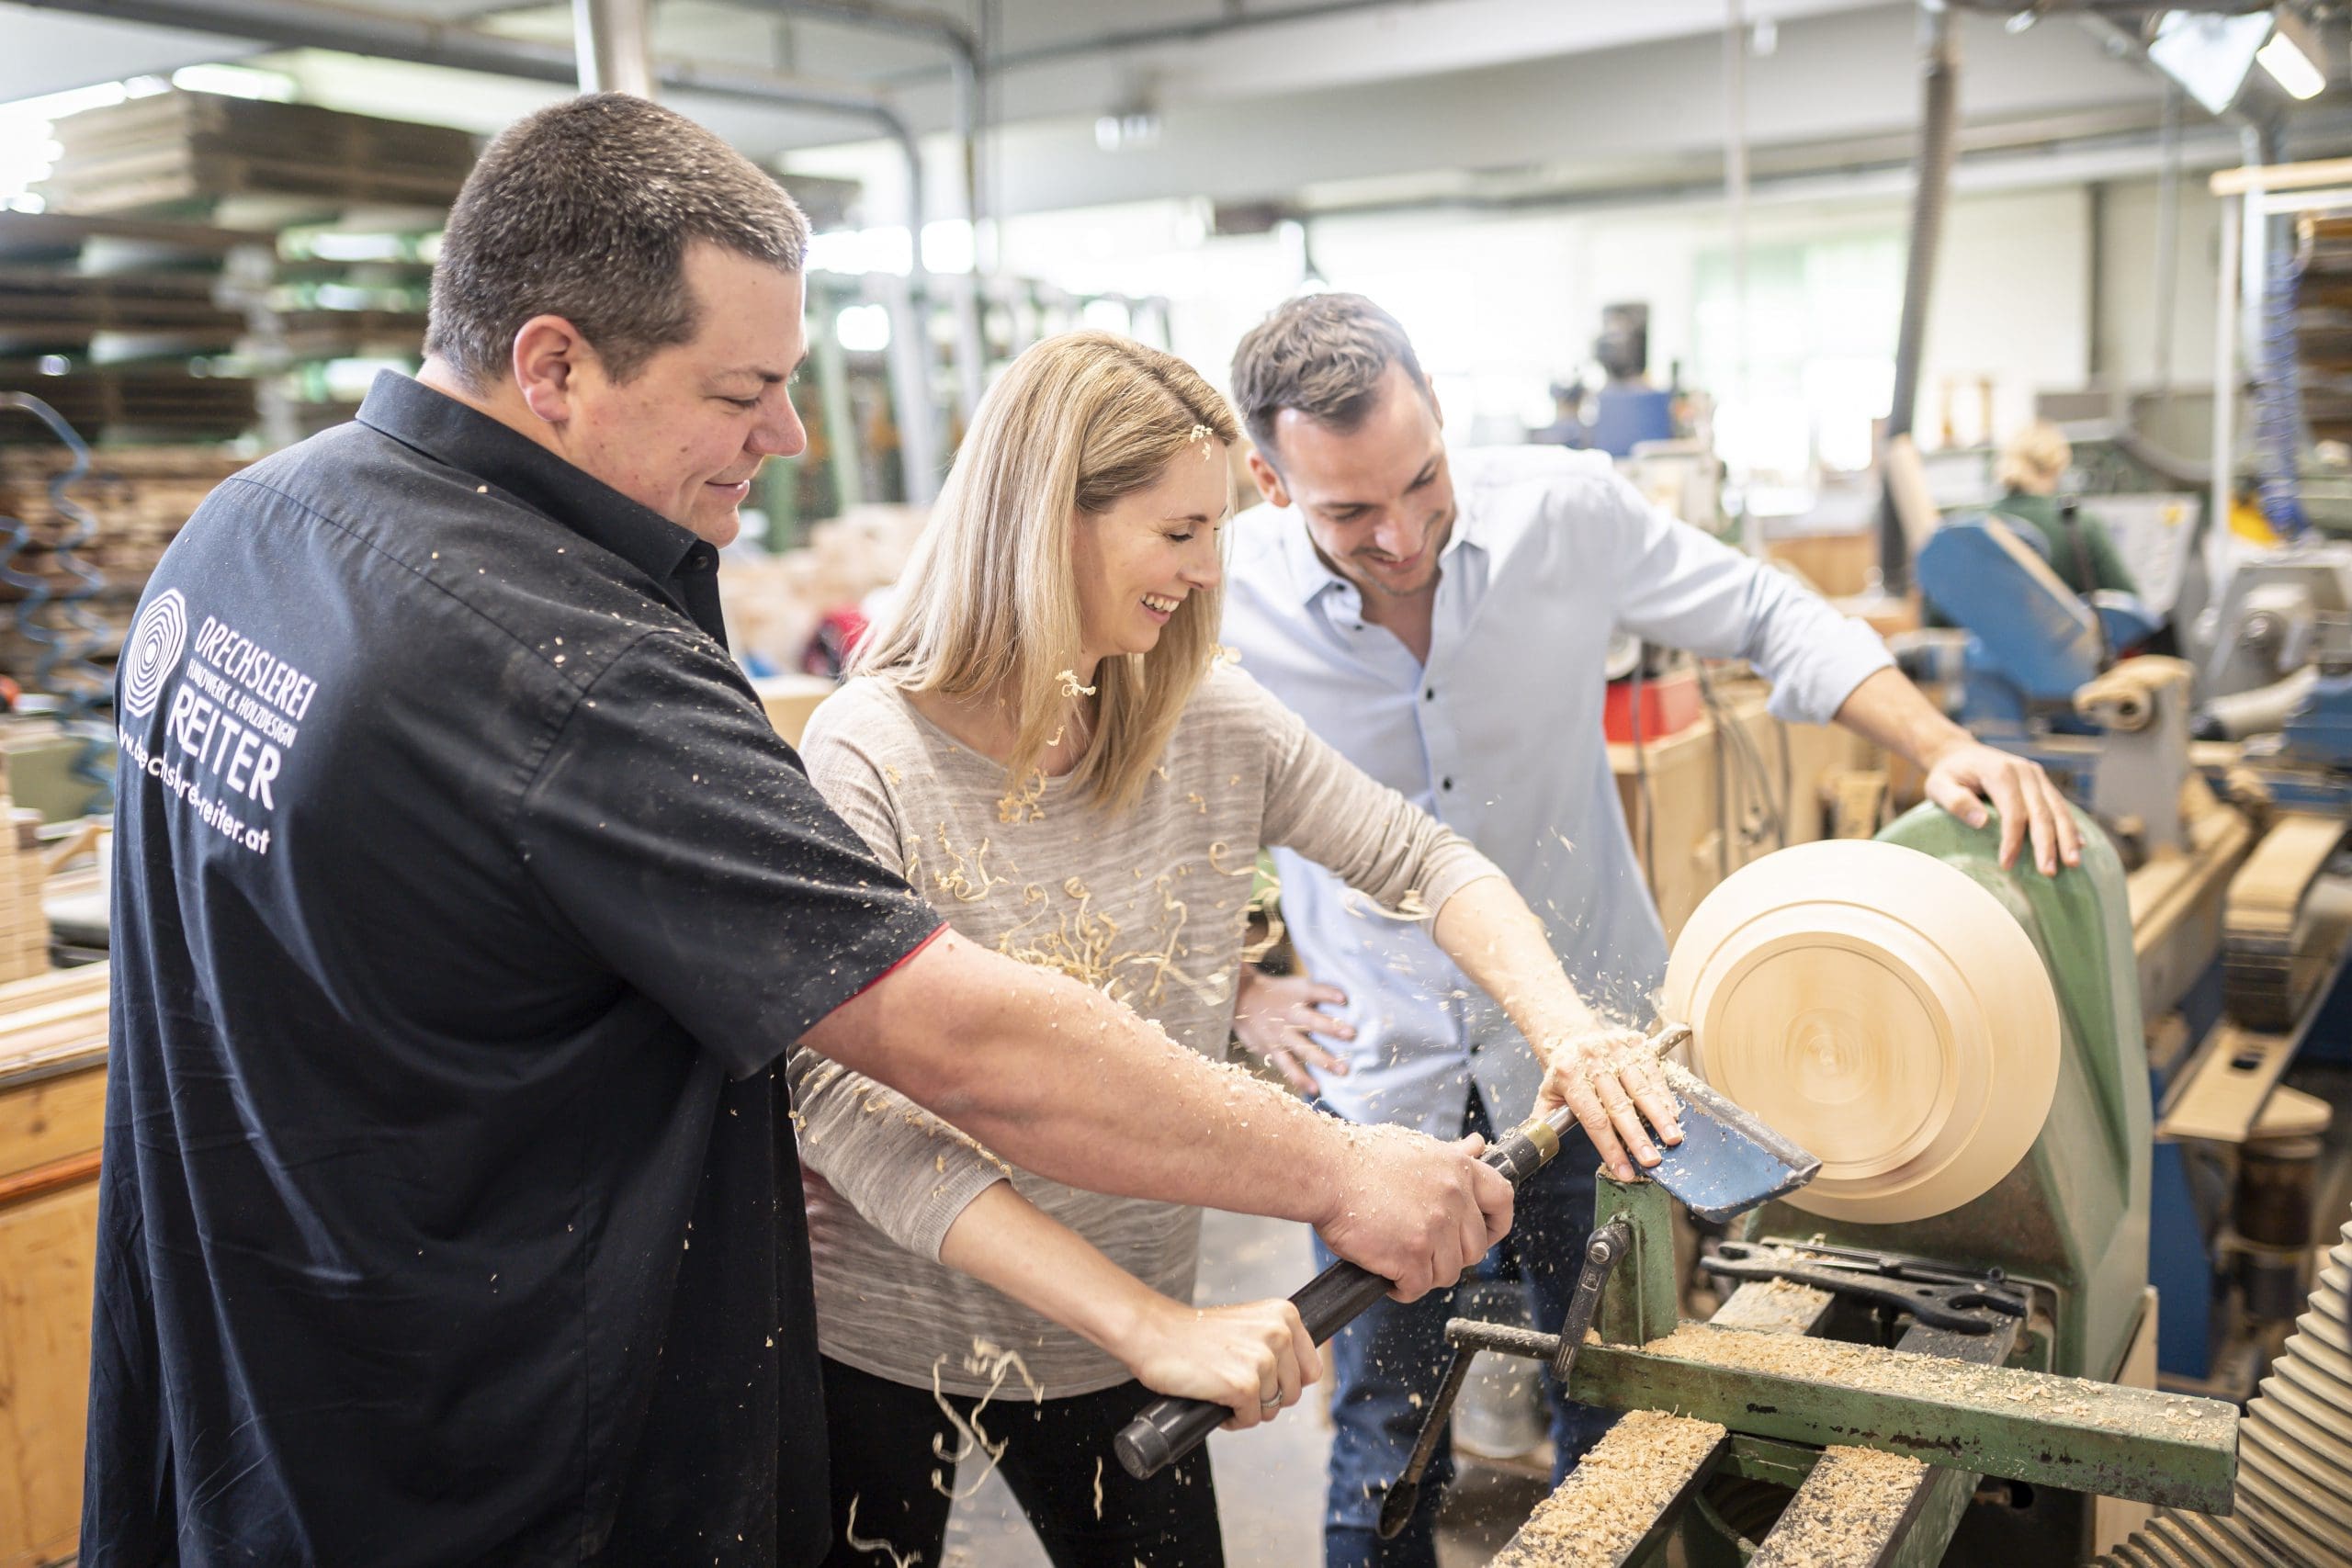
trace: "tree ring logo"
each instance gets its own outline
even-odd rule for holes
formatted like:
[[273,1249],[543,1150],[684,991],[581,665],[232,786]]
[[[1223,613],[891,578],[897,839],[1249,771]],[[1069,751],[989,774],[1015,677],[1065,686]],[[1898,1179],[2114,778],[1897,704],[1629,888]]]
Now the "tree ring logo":
[[144,717],[157,705],[164,681],[178,663],[186,640],[187,628],[186,599],[177,589],[167,590],[142,611],[125,646],[122,706],[127,716]]

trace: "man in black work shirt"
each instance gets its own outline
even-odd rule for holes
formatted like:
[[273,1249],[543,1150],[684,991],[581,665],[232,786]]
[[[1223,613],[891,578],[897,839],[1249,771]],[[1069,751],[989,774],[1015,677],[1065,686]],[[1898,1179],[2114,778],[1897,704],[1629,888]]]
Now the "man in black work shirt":
[[1237,1118],[1230,1079],[1086,988],[962,944],[823,807],[726,654],[714,567],[760,461],[805,445],[785,386],[801,356],[801,218],[774,183],[691,123],[636,99],[602,96],[534,115],[492,145],[451,217],[422,378],[381,378],[356,421],[244,470],[199,508],[155,575],[121,660],[115,994],[82,1560],[88,1563],[799,1562],[825,1548],[826,1481],[795,1142],[772,1064],[798,1038],[913,1096],[1034,1170],[1104,1189],[1304,1218],[1409,1294],[1448,1281],[1509,1223],[1509,1189],[1459,1147],[1413,1138],[1359,1143],[1272,1091]]

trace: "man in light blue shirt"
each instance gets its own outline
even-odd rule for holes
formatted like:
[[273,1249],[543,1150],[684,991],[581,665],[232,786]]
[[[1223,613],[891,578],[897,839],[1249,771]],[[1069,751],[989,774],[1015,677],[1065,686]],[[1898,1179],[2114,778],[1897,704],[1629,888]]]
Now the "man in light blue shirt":
[[[2080,855],[2071,818],[2039,767],[1973,740],[1895,671],[1878,636],[1796,583],[1648,505],[1601,456],[1533,446],[1448,452],[1437,403],[1400,325],[1362,296],[1325,293],[1289,301],[1243,340],[1234,359],[1233,391],[1256,448],[1249,461],[1267,502],[1235,521],[1223,637],[1254,675],[1351,760],[1474,840],[1528,897],[1570,975],[1596,1010],[1636,1027],[1650,1021],[1667,949],[1621,810],[1602,738],[1605,651],[1612,631],[1753,664],[1772,682],[1771,711],[1787,721],[1841,723],[1922,767],[1928,796],[1973,825],[2000,807],[2005,865],[2028,840],[2045,874]],[[1350,1120],[1409,1125],[1442,1137],[1512,1123],[1533,1101],[1546,1067],[1583,1089],[1586,1042],[1524,1042],[1415,925],[1379,918],[1321,868],[1276,851],[1283,915],[1311,984],[1246,977],[1236,1027],[1287,1077]],[[1433,1565],[1437,1483],[1402,1537],[1381,1543],[1373,1528],[1440,1375],[1451,1292],[1407,1306],[1384,1302],[1338,1340],[1327,1562]],[[1520,1195],[1512,1247],[1540,1328],[1557,1328],[1590,1222],[1595,1151],[1579,1140]],[[1555,1464],[1563,1472],[1608,1423],[1553,1392]]]

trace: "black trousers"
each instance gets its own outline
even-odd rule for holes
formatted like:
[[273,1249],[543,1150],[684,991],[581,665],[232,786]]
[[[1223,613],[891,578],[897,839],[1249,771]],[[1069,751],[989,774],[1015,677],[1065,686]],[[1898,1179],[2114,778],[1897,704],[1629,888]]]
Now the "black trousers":
[[[1099,1393],[1037,1403],[1015,1387],[991,1400],[979,1417],[989,1440],[1008,1443],[1000,1468],[1057,1568],[1221,1568],[1224,1562],[1213,1484],[1204,1448],[1144,1483],[1130,1478],[1112,1453],[1112,1438],[1153,1395],[1133,1381]],[[830,1451],[833,1545],[825,1568],[888,1568],[893,1556],[876,1546],[859,1551],[846,1543],[854,1502],[855,1535],[927,1565],[941,1562],[955,1477],[936,1451],[955,1453],[961,1439],[927,1387],[916,1389],[827,1359],[822,1364]],[[950,1393],[948,1403],[968,1421],[976,1400]],[[986,1456],[974,1452],[966,1463],[967,1485]]]

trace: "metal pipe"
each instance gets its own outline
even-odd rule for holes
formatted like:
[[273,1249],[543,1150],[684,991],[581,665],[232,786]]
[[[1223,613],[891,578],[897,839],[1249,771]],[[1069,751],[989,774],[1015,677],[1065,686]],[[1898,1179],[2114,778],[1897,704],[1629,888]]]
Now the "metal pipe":
[[2177,286],[2178,195],[2181,175],[2180,117],[2181,91],[2177,85],[2167,84],[2160,135],[2160,172],[2156,220],[2155,272],[2155,308],[2154,367],[2160,400],[2168,407],[2172,395],[2173,344]]
[[650,99],[653,96],[648,0],[574,0],[573,17],[579,86],[582,93],[619,92]]
[[[1733,292],[1733,348],[1730,400],[1741,408],[1744,423],[1747,416],[1749,349],[1748,238],[1747,218],[1750,191],[1746,88],[1746,59],[1750,39],[1742,0],[1728,0],[1723,42],[1726,118],[1724,190]],[[1729,470],[1730,487],[1739,499],[1736,524],[1747,552],[1759,558],[1766,553],[1760,526],[1752,527],[1747,500],[1748,466],[1744,460]]]
[[[569,85],[578,82],[579,61],[571,48],[316,0],[21,0],[28,7],[238,38],[288,48],[315,48]],[[663,62],[654,64],[652,77],[660,86],[817,111],[852,115],[902,128],[903,122],[886,97],[855,86],[772,73]]]
[[[1954,154],[1954,131],[1957,119],[1958,44],[1942,0],[1921,0],[1921,26],[1924,76],[1922,126],[1892,400],[1885,432],[1890,442],[1913,431],[1929,299]],[[1900,593],[1909,583],[1908,547],[1889,488],[1882,507],[1881,567],[1883,587]]]
[[[978,281],[982,253],[981,228],[989,216],[984,204],[979,172],[979,138],[984,111],[986,75],[980,42],[975,31],[947,16],[883,4],[847,4],[841,0],[758,0],[760,9],[839,25],[922,39],[944,47],[951,69],[963,214],[972,234],[973,265],[957,278],[952,301],[956,330],[957,388],[967,425],[982,395],[984,366]],[[918,227],[912,241],[919,254],[922,235]]]

